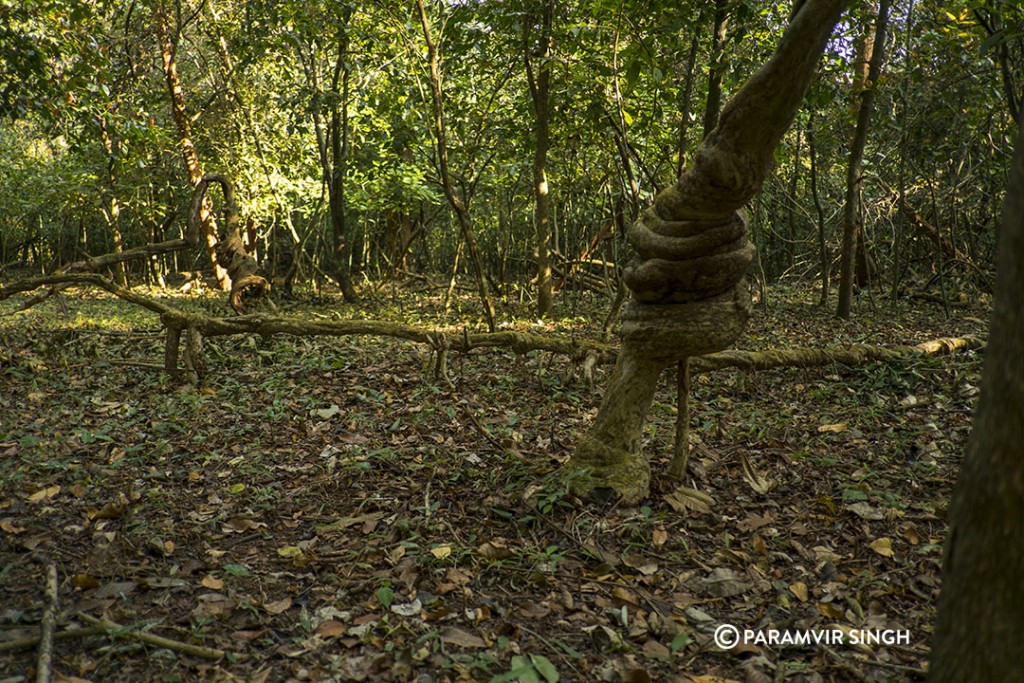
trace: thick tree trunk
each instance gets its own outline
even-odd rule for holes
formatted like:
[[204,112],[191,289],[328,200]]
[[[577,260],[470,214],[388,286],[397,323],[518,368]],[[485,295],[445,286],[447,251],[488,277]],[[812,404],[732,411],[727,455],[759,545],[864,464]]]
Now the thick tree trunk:
[[542,318],[551,314],[553,302],[553,288],[551,258],[550,201],[549,187],[546,170],[547,164],[547,154],[550,142],[550,81],[551,35],[555,0],[542,0],[539,43],[537,49],[539,63],[535,77],[531,56],[530,31],[531,17],[523,23],[524,57],[530,93],[534,111],[535,141],[533,172],[535,203],[534,219],[536,235],[537,262],[537,314]]
[[1024,288],[1024,130],[1018,137],[1016,156],[1004,210],[998,255],[996,291],[979,406],[951,508],[938,620],[933,640],[929,682],[934,683],[972,683],[976,681],[1024,682],[1021,657],[1024,652],[1024,465],[1019,438],[1024,424],[1024,355],[1020,351],[1020,341],[1024,336],[1024,305],[1020,296]]
[[[157,3],[157,26],[161,52],[164,76],[170,97],[172,114],[178,133],[182,156],[193,189],[198,185],[204,174],[194,144],[190,120],[187,113],[184,93],[176,62],[176,45],[172,37],[172,29],[171,18],[164,3]],[[227,292],[231,287],[231,282],[226,270],[217,263],[216,256],[217,234],[212,212],[212,206],[207,199],[202,210],[202,235],[206,249],[214,268],[216,278],[221,289]]]
[[746,219],[738,210],[759,190],[772,164],[773,151],[793,119],[828,38],[843,8],[844,0],[809,0],[796,14],[772,57],[724,107],[715,129],[705,138],[693,161],[675,185],[659,193],[653,205],[630,227],[629,240],[638,255],[625,268],[623,278],[634,298],[623,314],[621,353],[591,433],[581,439],[568,465],[571,491],[582,497],[611,489],[623,504],[636,504],[648,494],[649,466],[640,449],[637,434],[641,433],[654,384],[665,366],[726,348],[742,333],[749,315],[749,294],[743,279],[755,252],[747,237]]
[[855,66],[854,92],[859,95],[859,103],[848,164],[843,224],[843,239],[841,253],[837,317],[848,319],[851,313],[858,245],[863,245],[861,234],[860,210],[863,158],[878,79],[880,75],[883,61],[890,4],[890,0],[880,0],[873,37],[867,33],[858,47],[858,62]]

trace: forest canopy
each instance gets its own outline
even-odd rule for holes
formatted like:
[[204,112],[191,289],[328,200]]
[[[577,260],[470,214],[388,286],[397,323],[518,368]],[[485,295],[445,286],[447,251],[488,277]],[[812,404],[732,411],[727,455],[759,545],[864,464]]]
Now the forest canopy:
[[[471,268],[456,257],[464,240],[439,172],[426,41],[409,3],[226,2],[221,0],[152,3],[3,0],[0,147],[0,265],[8,278],[21,267],[48,272],[84,257],[182,237],[194,182],[182,166],[182,130],[167,83],[167,57],[173,58],[196,156],[202,167],[234,179],[247,243],[269,277],[319,284],[345,270],[358,281]],[[636,0],[537,2],[438,2],[425,7],[437,46],[450,182],[472,218],[485,273],[495,286],[526,286],[537,273],[538,241],[535,212],[538,114],[543,114],[549,250],[557,289],[567,278],[582,287],[613,287],[625,228],[660,188],[672,183],[724,101],[769,54],[793,7],[788,2],[650,3]],[[893,3],[863,163],[859,284],[884,278],[893,291],[936,288],[936,274],[989,288],[995,230],[1005,186],[1024,69],[1023,12],[1014,2],[902,2]],[[864,80],[857,75],[878,6],[857,2],[834,35],[797,120],[776,153],[774,170],[750,208],[760,278],[818,278],[838,264],[850,137]],[[131,267],[133,281],[210,268],[209,256],[195,250]]]

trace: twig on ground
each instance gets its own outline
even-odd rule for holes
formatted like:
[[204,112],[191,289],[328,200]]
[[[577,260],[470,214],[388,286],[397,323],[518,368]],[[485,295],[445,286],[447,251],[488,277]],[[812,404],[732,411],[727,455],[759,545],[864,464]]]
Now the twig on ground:
[[46,580],[44,588],[45,605],[42,617],[37,660],[37,672],[36,679],[37,683],[50,683],[52,676],[53,648],[59,604],[58,589],[58,578],[57,569],[55,563],[49,563],[46,568]]
[[148,644],[201,658],[215,660],[223,658],[227,655],[223,650],[185,643],[144,632],[128,629],[117,623],[104,618],[97,618],[79,611],[78,616],[91,624],[101,626],[107,631],[122,631],[125,637],[132,638]]
[[[64,640],[87,637],[95,635],[103,635],[107,630],[101,626],[89,626],[89,627],[69,629],[54,633],[54,640]],[[0,652],[14,651],[31,649],[37,647],[41,640],[41,636],[35,635],[8,641],[0,642]],[[0,679],[0,683],[3,683],[4,679]]]

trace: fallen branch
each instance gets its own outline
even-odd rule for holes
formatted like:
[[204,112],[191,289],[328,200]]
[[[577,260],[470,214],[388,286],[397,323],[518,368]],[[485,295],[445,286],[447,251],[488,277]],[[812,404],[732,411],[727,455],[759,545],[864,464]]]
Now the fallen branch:
[[53,562],[46,566],[46,581],[44,589],[45,605],[41,621],[41,628],[37,660],[37,683],[50,683],[52,676],[52,672],[54,637],[59,606],[58,583],[57,567]]
[[[96,635],[101,635],[106,633],[106,629],[101,626],[88,626],[90,627],[68,629],[64,631],[57,632],[53,635],[55,641],[89,637]],[[0,652],[16,651],[36,648],[40,643],[41,639],[41,635],[35,635],[8,641],[0,642]]]
[[158,647],[205,659],[218,660],[225,657],[226,653],[222,650],[186,643],[166,638],[142,631],[131,630],[117,623],[104,618],[96,618],[79,611],[78,616],[90,623],[103,628],[110,635],[116,635],[134,639]]
[[877,362],[890,362],[918,356],[948,354],[957,351],[978,350],[984,348],[985,341],[976,335],[954,338],[942,338],[915,345],[884,347],[859,344],[838,348],[809,348],[803,347],[755,352],[730,350],[691,359],[691,373],[703,373],[733,367],[749,371],[759,371],[782,367],[818,367],[833,364],[854,366]]
[[[194,367],[203,367],[201,338],[242,334],[312,336],[347,336],[358,335],[391,337],[425,345],[464,353],[480,348],[504,348],[520,354],[532,351],[542,351],[568,357],[587,371],[599,364],[613,364],[619,352],[612,345],[586,339],[549,336],[510,330],[488,333],[459,329],[437,330],[404,323],[374,320],[320,321],[278,316],[253,315],[221,318],[181,311],[164,303],[133,292],[98,274],[64,274],[22,280],[0,288],[0,300],[39,287],[57,284],[92,286],[103,289],[125,300],[157,313],[168,330],[165,348],[164,370],[177,374],[179,343],[183,331],[193,330],[189,361]],[[763,371],[781,367],[818,367],[834,364],[854,366],[875,362],[892,362],[914,357],[983,349],[985,341],[976,335],[956,338],[943,338],[915,345],[884,347],[860,344],[836,348],[796,348],[760,351],[730,350],[690,359],[690,374],[699,374],[734,367],[749,371]]]

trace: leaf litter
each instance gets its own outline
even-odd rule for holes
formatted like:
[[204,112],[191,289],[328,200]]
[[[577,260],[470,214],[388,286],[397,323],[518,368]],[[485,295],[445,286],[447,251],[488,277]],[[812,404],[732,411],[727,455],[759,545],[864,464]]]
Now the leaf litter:
[[[950,489],[967,440],[981,362],[974,354],[860,368],[782,369],[753,374],[727,371],[696,377],[691,402],[691,466],[683,486],[656,475],[651,498],[637,509],[605,509],[582,505],[564,492],[555,475],[592,419],[601,398],[545,354],[482,353],[453,358],[448,365],[454,388],[434,379],[426,351],[387,339],[223,338],[207,342],[215,371],[205,387],[175,385],[147,369],[103,363],[103,358],[160,357],[149,319],[138,320],[139,335],[104,335],[102,325],[84,327],[46,304],[0,321],[0,452],[6,467],[0,482],[0,640],[36,635],[43,605],[41,559],[53,559],[61,572],[61,629],[87,625],[83,615],[108,618],[126,629],[224,650],[228,656],[213,662],[131,639],[93,636],[56,642],[56,668],[68,680],[351,681],[919,681],[927,660]],[[932,311],[900,305],[854,328],[810,307],[811,293],[779,290],[771,312],[757,315],[743,344],[753,350],[825,339],[891,344],[981,331],[984,310],[948,323]],[[711,637],[721,623],[744,629],[907,629],[909,645],[835,648],[790,648],[746,643],[722,652]],[[656,473],[665,471],[673,450],[674,388],[664,383],[643,436]],[[32,650],[0,651],[0,670],[28,676],[34,667]],[[82,296],[71,305],[90,308],[93,320],[124,306],[103,297]],[[594,330],[564,322],[560,333],[595,334]],[[416,300],[402,303],[405,317],[416,312]]]

